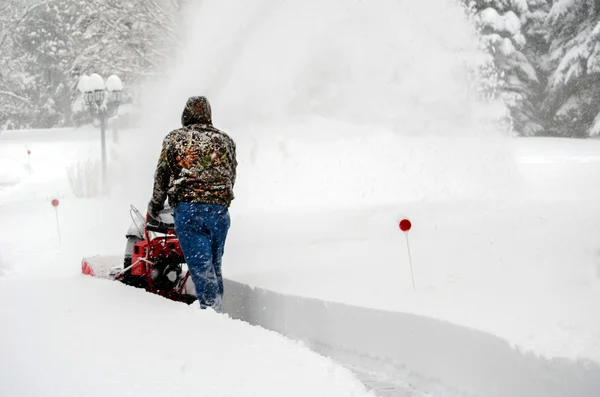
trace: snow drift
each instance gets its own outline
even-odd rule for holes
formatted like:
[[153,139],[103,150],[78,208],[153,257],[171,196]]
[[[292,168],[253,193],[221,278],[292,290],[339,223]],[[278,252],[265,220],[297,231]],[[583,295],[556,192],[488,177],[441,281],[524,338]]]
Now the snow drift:
[[51,280],[0,279],[0,318],[4,319],[0,332],[0,396],[74,397],[83,395],[93,397],[124,396],[161,397],[171,395],[202,396],[305,396],[312,395],[372,397],[352,374],[329,359],[319,356],[297,342],[284,339],[279,335],[215,313],[173,302],[117,283],[78,276]]

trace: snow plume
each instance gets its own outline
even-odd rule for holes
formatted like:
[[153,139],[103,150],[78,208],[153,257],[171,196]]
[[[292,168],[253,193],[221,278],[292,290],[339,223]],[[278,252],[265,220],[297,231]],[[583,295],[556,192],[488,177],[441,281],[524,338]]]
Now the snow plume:
[[[429,3],[382,0],[375,4],[360,1],[328,0],[284,0],[275,4],[266,0],[238,1],[234,7],[217,1],[205,1],[196,6],[187,43],[172,72],[168,88],[163,94],[165,109],[175,116],[179,113],[185,97],[202,93],[212,99],[222,122],[232,125],[243,125],[249,122],[271,123],[275,120],[304,119],[317,116],[366,125],[381,125],[409,135],[420,135],[424,132],[446,135],[460,133],[448,130],[448,122],[455,126],[457,120],[472,119],[476,104],[472,99],[468,81],[471,69],[482,55],[474,29],[467,21],[463,11],[452,1],[438,0]],[[423,121],[435,126],[423,132]]]
[[5,276],[8,272],[8,265],[4,264],[2,257],[0,255],[0,277],[1,277]]
[[[424,163],[417,167],[427,169],[429,160],[438,165],[443,158],[457,160],[471,156],[471,166],[496,156],[487,152],[501,150],[502,144],[488,144],[490,139],[500,135],[497,122],[506,115],[505,105],[492,101],[484,103],[479,100],[481,86],[478,73],[481,65],[491,62],[488,54],[482,51],[475,29],[460,6],[453,0],[413,1],[381,0],[376,3],[353,0],[284,0],[277,2],[258,0],[230,2],[207,0],[190,6],[185,45],[167,73],[170,78],[158,85],[148,109],[149,128],[144,135],[151,145],[142,157],[149,157],[144,172],[149,179],[163,136],[178,125],[182,108],[189,95],[205,95],[212,101],[215,124],[230,133],[238,143],[243,178],[245,164],[263,164],[261,179],[273,179],[275,170],[285,176],[281,160],[300,170],[305,162],[318,163],[331,158],[331,176],[350,172],[335,161],[343,149],[366,165],[355,178],[372,174],[369,164],[378,163],[383,134],[392,133],[400,138],[392,143],[395,147],[405,146],[403,139],[417,137],[441,137],[457,142],[451,146],[441,142],[416,161]],[[345,140],[344,131],[356,137],[357,147],[331,145],[330,151],[312,157],[310,151],[322,141]],[[308,135],[312,146],[293,165],[284,148],[299,147]],[[434,175],[452,173],[452,163],[428,170]],[[315,175],[304,174],[303,179],[318,183],[324,167],[315,167]],[[486,140],[484,150],[466,140],[462,146],[459,141],[466,138]],[[401,168],[389,168],[385,175],[391,178],[401,172]],[[274,149],[275,153],[266,153],[266,147]],[[419,146],[419,141],[411,141],[410,145]],[[360,145],[361,139],[369,140],[367,144]]]

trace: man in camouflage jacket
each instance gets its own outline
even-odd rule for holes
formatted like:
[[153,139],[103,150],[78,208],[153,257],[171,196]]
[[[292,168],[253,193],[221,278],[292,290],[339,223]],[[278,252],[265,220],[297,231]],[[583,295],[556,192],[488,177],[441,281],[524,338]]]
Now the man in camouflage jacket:
[[221,260],[230,223],[228,208],[234,198],[233,189],[235,183],[237,162],[235,143],[229,136],[212,125],[211,106],[205,97],[190,97],[187,102],[182,117],[182,128],[170,132],[164,139],[155,175],[153,195],[148,208],[149,217],[157,218],[167,198],[174,211],[175,229],[193,281],[201,308],[211,307],[220,312],[222,308],[223,283],[221,271]]

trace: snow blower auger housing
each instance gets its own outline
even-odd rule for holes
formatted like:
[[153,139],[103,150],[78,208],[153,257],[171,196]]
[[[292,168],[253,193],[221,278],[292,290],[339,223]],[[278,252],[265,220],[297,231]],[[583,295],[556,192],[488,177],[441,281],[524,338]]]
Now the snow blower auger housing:
[[159,220],[145,219],[136,207],[132,206],[130,211],[132,223],[126,234],[127,241],[124,258],[106,257],[100,257],[84,258],[82,262],[82,272],[93,277],[110,279],[160,295],[172,300],[192,304],[196,299],[195,292],[178,239],[175,233],[172,211],[168,208],[161,212]]

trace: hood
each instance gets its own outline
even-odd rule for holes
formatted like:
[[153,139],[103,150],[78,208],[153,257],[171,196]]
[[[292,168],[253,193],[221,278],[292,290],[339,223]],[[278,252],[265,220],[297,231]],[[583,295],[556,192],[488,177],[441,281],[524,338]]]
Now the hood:
[[207,98],[203,96],[196,96],[194,97],[190,97],[187,102],[184,110],[182,116],[182,126],[186,127],[187,126],[197,124],[205,124],[212,125],[212,114],[210,104]]

